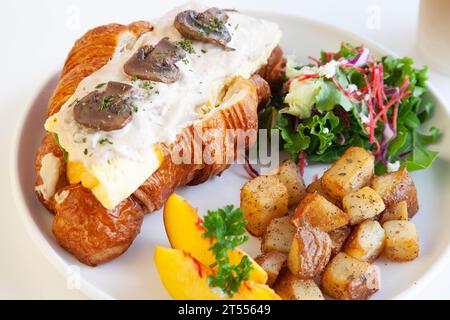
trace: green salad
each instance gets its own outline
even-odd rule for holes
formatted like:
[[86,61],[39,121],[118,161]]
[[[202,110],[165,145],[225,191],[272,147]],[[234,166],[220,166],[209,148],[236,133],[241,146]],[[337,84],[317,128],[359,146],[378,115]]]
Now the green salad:
[[440,134],[439,128],[433,127],[427,132],[421,130],[422,124],[430,118],[434,106],[423,99],[426,92],[427,68],[417,69],[413,67],[413,60],[407,57],[399,58],[385,56],[378,60],[363,46],[354,46],[344,42],[337,52],[321,52],[320,58],[310,58],[313,63],[302,65],[288,59],[282,90],[272,98],[271,103],[259,112],[260,128],[279,130],[282,141],[282,148],[288,151],[293,159],[297,159],[302,169],[307,161],[317,163],[326,163],[334,161],[350,146],[360,146],[372,151],[376,158],[376,173],[378,174],[404,167],[411,171],[428,168],[439,154],[426,148],[436,141]]

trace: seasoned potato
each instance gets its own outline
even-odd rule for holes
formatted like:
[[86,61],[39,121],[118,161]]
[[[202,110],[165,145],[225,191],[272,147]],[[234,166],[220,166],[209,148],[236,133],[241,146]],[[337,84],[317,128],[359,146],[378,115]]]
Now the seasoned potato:
[[287,259],[287,255],[280,252],[273,251],[271,252],[265,253],[255,258],[255,260],[266,272],[268,276],[267,285],[272,286],[275,282],[279,273]]
[[294,234],[296,230],[295,226],[291,224],[289,216],[284,217],[276,218],[271,221],[268,226],[266,232],[263,236],[261,247],[261,251],[265,252],[278,251],[287,254],[289,253],[290,248]]
[[342,249],[350,234],[352,230],[349,226],[345,226],[338,229],[328,232],[329,235],[332,242],[332,246],[331,257],[333,257],[339,253]]
[[369,184],[374,172],[374,159],[373,155],[364,149],[357,147],[349,147],[344,153],[324,174],[322,178],[322,186],[327,193],[336,199],[342,199],[347,194],[355,191]]
[[296,226],[299,227],[306,224],[316,227],[326,232],[334,230],[347,224],[351,218],[349,214],[346,213],[336,206],[327,200],[322,196],[318,194],[307,194],[297,207],[290,221]]
[[314,181],[306,188],[306,193],[316,193],[324,197],[329,201],[335,205],[341,208],[343,203],[339,200],[332,197],[327,193],[325,191],[322,186],[322,179],[318,179]]
[[380,286],[380,279],[378,267],[354,258],[343,252],[341,252],[333,258],[326,268],[322,278],[321,286],[324,293],[335,299],[348,300],[357,300],[366,299],[379,290]]
[[324,300],[324,297],[320,289],[316,283],[312,280],[303,280],[296,277],[290,273],[288,269],[283,269],[275,285],[274,290],[282,299],[287,300]]
[[241,189],[240,198],[240,206],[244,212],[245,217],[247,221],[247,230],[252,234],[256,236],[261,236],[265,231],[269,223],[272,219],[286,215],[288,211],[288,194],[287,189],[284,184],[282,184],[276,176],[259,176],[245,183]]
[[367,219],[370,219],[378,215],[385,210],[385,204],[381,198],[371,187],[365,187],[357,191],[347,194],[343,199],[343,209],[351,215],[350,225],[351,223],[353,225],[358,224]]
[[370,220],[366,220],[354,228],[347,242],[346,243],[343,251],[349,255],[359,260],[367,262],[373,262],[382,253],[385,243],[385,232],[378,221]]
[[406,201],[407,205],[408,214],[411,219],[417,212],[419,207],[415,185],[407,170],[404,168],[396,172],[388,173],[382,176],[374,177],[371,182],[371,186],[382,198],[387,208],[393,207],[393,206],[402,201]]
[[409,219],[407,206],[407,202],[405,201],[401,201],[392,207],[388,208],[383,212],[379,219],[382,224],[385,222],[393,220],[407,220]]
[[386,235],[386,243],[384,251],[384,254],[388,259],[401,262],[413,260],[419,256],[419,243],[417,231],[415,226],[412,222],[403,220],[392,220],[384,223],[383,225]]
[[288,160],[282,163],[279,168],[277,175],[278,179],[286,186],[288,193],[289,201],[288,199],[288,204],[290,207],[298,204],[304,196],[306,192],[305,189],[305,185],[303,179],[301,175],[298,167],[295,162]]
[[292,274],[302,279],[312,279],[324,269],[330,258],[332,244],[329,235],[319,229],[308,226],[298,228],[298,229],[294,236],[288,257],[287,263],[288,267]]

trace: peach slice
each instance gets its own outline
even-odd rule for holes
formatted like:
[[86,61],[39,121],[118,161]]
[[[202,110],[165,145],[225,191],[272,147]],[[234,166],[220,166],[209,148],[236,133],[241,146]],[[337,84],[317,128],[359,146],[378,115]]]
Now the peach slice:
[[[155,254],[154,258],[156,266],[163,284],[172,298],[179,300],[214,300],[229,299],[219,290],[211,289],[208,284],[208,277],[215,271],[211,268],[204,265],[193,257],[189,253],[179,250],[157,246],[155,249]],[[278,300],[281,298],[267,285],[255,283],[251,281],[244,281],[238,292],[233,295],[232,300]]]
[[[164,224],[168,238],[172,248],[188,252],[204,265],[208,266],[215,262],[215,258],[209,249],[213,243],[207,238],[203,238],[202,234],[206,231],[202,225],[202,218],[197,214],[197,210],[192,207],[186,200],[176,194],[172,194],[168,199],[164,207]],[[254,260],[249,257],[252,263],[253,267],[250,277],[251,280],[257,283],[266,283],[267,279],[267,274]],[[233,265],[237,265],[245,254],[242,250],[237,248],[229,252],[230,262]]]

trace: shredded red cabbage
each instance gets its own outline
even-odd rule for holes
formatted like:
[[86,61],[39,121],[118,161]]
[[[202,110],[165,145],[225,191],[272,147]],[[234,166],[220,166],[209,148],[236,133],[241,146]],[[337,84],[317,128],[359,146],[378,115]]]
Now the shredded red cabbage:
[[248,157],[246,155],[245,158],[244,168],[249,176],[253,179],[254,178],[258,176],[259,176],[259,174],[257,170],[253,168],[249,161]]

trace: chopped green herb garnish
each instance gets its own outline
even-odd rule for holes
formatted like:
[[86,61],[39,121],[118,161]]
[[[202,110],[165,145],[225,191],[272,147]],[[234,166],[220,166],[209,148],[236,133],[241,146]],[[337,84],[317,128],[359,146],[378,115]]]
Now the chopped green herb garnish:
[[103,110],[109,107],[110,104],[112,103],[114,99],[114,95],[110,95],[102,99],[101,103],[100,101],[99,109],[102,110]]
[[83,143],[86,143],[87,142],[87,138],[85,136],[82,140]]
[[201,49],[201,52],[205,54],[208,52],[206,49]]
[[95,88],[98,89],[104,86],[106,83],[100,83],[96,85]]
[[114,143],[107,138],[104,138],[102,139],[98,142],[102,145],[106,143],[111,144],[112,144]]
[[79,100],[77,97],[75,100],[71,102],[68,106],[69,108],[73,106],[74,105],[79,102]]
[[87,155],[88,154],[88,150],[86,147],[84,150],[84,155]]
[[138,108],[135,101],[131,101],[130,104],[130,106],[134,112],[138,112]]
[[249,258],[245,255],[237,265],[231,265],[228,252],[247,241],[248,237],[245,233],[246,222],[244,218],[243,211],[239,208],[234,208],[232,204],[220,209],[213,211],[209,211],[204,218],[203,227],[207,230],[202,236],[216,242],[209,248],[215,257],[215,261],[210,267],[216,267],[216,273],[209,276],[209,286],[219,288],[230,297],[239,290],[242,282],[248,280],[253,267]]
[[191,40],[187,39],[182,39],[184,40],[177,41],[176,44],[178,46],[188,53],[191,54],[195,54],[195,49],[193,48]]
[[139,85],[140,88],[150,90],[154,88],[154,84],[151,81],[147,80],[143,80],[145,81],[142,81]]
[[134,82],[138,80],[138,77],[134,75],[135,76],[133,76],[130,78],[131,82]]

